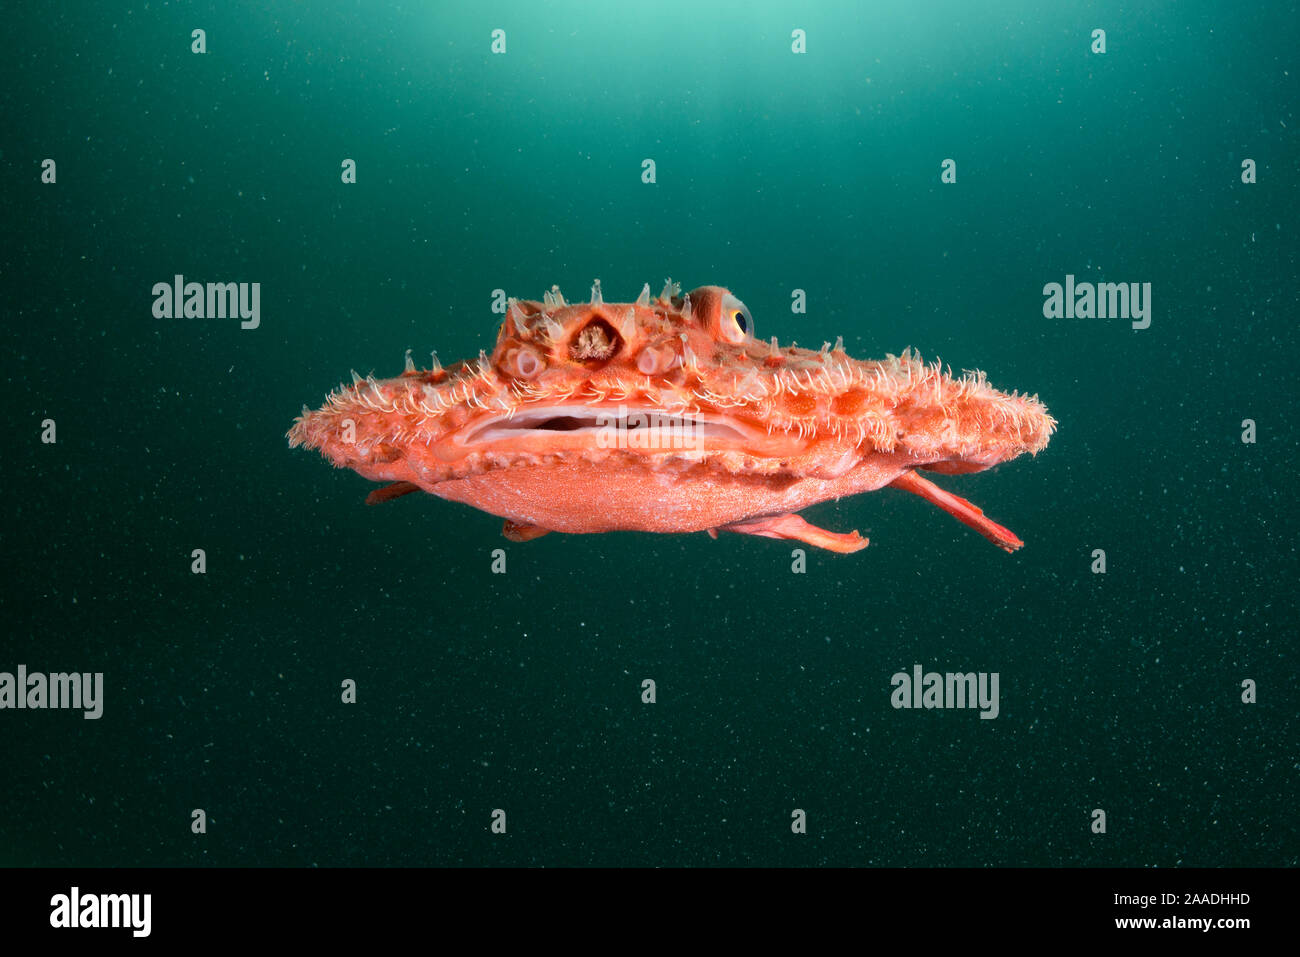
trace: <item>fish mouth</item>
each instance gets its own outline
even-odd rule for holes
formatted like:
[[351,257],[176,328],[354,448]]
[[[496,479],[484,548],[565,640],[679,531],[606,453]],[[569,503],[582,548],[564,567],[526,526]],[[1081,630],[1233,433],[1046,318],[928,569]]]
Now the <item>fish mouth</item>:
[[623,450],[643,455],[672,454],[691,456],[733,451],[760,456],[788,456],[801,451],[803,443],[787,433],[768,434],[764,426],[718,412],[668,412],[661,407],[623,406],[580,406],[553,404],[534,408],[522,408],[511,415],[491,415],[470,423],[434,444],[432,452],[448,463],[475,452],[528,452],[539,455]]
[[672,413],[653,407],[552,405],[521,410],[512,415],[496,415],[474,423],[447,438],[443,451],[454,457],[495,447],[541,452],[604,449],[622,449],[652,453],[668,451],[701,452],[749,448],[770,440],[766,433],[730,417],[720,415]]

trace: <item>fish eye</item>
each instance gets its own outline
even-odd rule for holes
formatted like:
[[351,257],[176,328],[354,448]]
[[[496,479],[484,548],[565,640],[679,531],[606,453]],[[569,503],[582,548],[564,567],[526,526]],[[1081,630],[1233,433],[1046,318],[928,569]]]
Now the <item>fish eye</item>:
[[742,340],[746,337],[753,335],[753,322],[752,317],[748,309],[742,302],[732,295],[728,294],[724,297],[723,304],[724,317],[739,331],[738,339]]

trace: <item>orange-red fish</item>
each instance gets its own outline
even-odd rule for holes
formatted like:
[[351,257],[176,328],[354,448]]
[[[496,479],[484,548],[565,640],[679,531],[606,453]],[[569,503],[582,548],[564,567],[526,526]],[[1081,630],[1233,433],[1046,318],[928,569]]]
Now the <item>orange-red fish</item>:
[[810,525],[796,514],[811,504],[890,486],[912,492],[949,512],[1009,552],[1024,544],[1015,534],[986,517],[978,507],[922,478],[920,471],[954,474],[978,471],[1046,447],[1056,423],[1036,397],[997,391],[979,371],[955,377],[909,353],[869,362],[847,357],[840,342],[815,351],[756,339],[749,309],[726,289],[708,285],[683,296],[671,281],[654,300],[647,285],[633,303],[605,303],[597,280],[589,303],[568,304],[555,286],[541,302],[510,300],[493,351],[474,360],[418,371],[408,356],[406,372],[392,379],[361,378],[333,393],[316,412],[305,409],[288,434],[290,445],[317,449],[334,464],[388,485],[369,494],[374,504],[420,489],[505,518],[505,536],[520,542],[551,532],[588,533],[628,530],[660,532],[727,531],[798,541],[837,552],[855,552],[868,544],[857,532],[837,533]]

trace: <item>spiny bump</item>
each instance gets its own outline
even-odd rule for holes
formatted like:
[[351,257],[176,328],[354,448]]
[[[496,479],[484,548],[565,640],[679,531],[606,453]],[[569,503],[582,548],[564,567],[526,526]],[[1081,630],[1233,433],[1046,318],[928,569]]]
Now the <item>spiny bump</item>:
[[548,314],[544,314],[542,319],[544,335],[551,342],[557,342],[560,338],[563,332],[563,327]]
[[635,330],[635,309],[629,305],[620,321],[619,332],[626,341],[630,340]]

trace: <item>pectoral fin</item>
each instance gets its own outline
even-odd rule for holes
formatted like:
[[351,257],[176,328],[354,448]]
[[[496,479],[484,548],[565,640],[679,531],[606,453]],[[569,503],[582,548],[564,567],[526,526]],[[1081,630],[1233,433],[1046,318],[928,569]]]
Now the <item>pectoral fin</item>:
[[373,505],[383,503],[410,493],[422,490],[412,482],[402,482],[396,482],[370,492],[365,501],[367,505]]
[[514,542],[526,542],[548,534],[551,530],[525,523],[519,523],[508,519],[504,521],[503,536]]
[[948,512],[960,521],[969,526],[1009,553],[1019,549],[1024,544],[1015,533],[986,517],[981,509],[965,499],[948,492],[920,476],[914,471],[908,471],[889,484],[893,487],[903,489],[919,496]]
[[[854,553],[868,546],[868,541],[856,531],[849,533],[835,533],[810,524],[796,514],[789,513],[781,515],[753,518],[723,526],[719,530],[786,540],[797,540],[812,546],[843,554]],[[716,536],[714,530],[710,530],[710,534]]]

